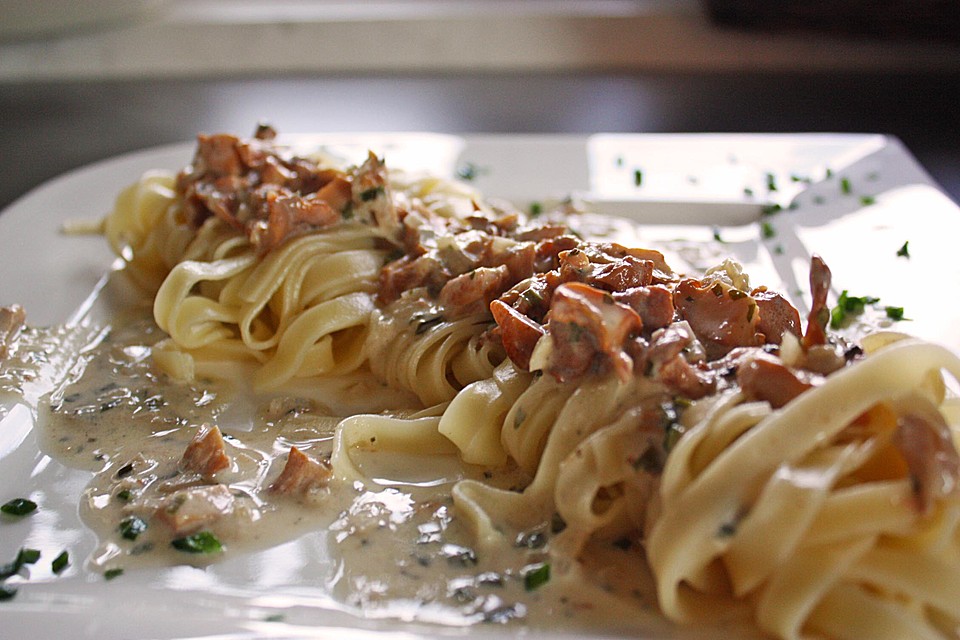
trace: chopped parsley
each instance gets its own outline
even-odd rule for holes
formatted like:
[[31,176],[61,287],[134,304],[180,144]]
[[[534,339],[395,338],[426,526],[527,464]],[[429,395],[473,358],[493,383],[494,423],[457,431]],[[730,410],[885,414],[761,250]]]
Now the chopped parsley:
[[902,307],[887,306],[885,309],[886,316],[890,319],[895,321],[899,321],[904,320],[904,308]]
[[830,327],[833,329],[838,329],[844,325],[848,318],[848,316],[861,314],[867,305],[877,304],[879,298],[868,296],[857,297],[849,295],[847,290],[843,290],[838,299],[837,304],[831,311],[830,318]]
[[908,259],[911,257],[909,251],[909,246],[908,248],[909,241],[905,241],[901,247],[897,250],[896,255],[899,257],[904,257]]
[[531,216],[536,216],[540,215],[543,211],[543,207],[541,203],[535,201],[530,204],[529,212]]
[[775,237],[776,231],[774,227],[770,223],[766,221],[761,221],[761,231],[763,238],[768,239]]
[[34,502],[28,499],[22,498],[15,498],[0,506],[0,512],[8,515],[17,516],[24,516],[33,512],[37,509],[38,505]]
[[550,563],[538,563],[533,565],[529,565],[523,569],[524,588],[528,591],[532,591],[537,589],[549,582],[550,578]]
[[172,540],[171,545],[176,549],[187,553],[204,554],[216,553],[222,551],[223,547],[220,541],[211,533],[207,531],[202,531],[192,535]]

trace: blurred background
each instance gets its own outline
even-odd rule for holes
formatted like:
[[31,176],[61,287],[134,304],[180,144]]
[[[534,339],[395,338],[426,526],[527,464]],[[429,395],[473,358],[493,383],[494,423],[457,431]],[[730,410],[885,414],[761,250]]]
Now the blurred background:
[[251,133],[258,121],[267,121],[284,133],[330,131],[431,131],[457,133],[729,132],[865,132],[897,135],[956,201],[960,193],[960,0],[776,0],[384,0],[367,2],[320,0],[0,0],[0,208],[56,174],[126,151],[192,139],[198,131]]

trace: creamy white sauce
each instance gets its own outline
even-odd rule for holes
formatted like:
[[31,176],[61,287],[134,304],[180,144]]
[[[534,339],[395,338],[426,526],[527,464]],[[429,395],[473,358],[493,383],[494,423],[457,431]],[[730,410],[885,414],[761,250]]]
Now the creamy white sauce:
[[[84,334],[92,341],[67,384],[40,403],[39,418],[44,452],[68,465],[92,471],[92,479],[79,501],[81,517],[101,542],[86,564],[95,571],[178,565],[204,566],[234,554],[252,553],[311,535],[332,553],[326,575],[309,584],[362,615],[460,626],[486,622],[596,631],[669,630],[656,609],[653,586],[638,544],[596,544],[585,555],[589,563],[577,568],[552,564],[550,581],[532,590],[525,586],[524,573],[549,562],[550,525],[533,532],[512,532],[504,538],[512,542],[493,554],[477,553],[470,532],[457,514],[449,492],[457,480],[474,477],[503,488],[523,486],[517,470],[486,470],[463,465],[454,456],[427,456],[355,451],[351,457],[369,481],[345,485],[335,482],[303,498],[278,496],[267,489],[282,469],[287,450],[294,445],[316,460],[329,457],[338,420],[352,412],[380,409],[400,401],[368,378],[349,382],[365,393],[326,397],[301,385],[271,397],[257,397],[241,386],[212,381],[176,384],[156,374],[151,365],[150,346],[163,336],[145,313],[116,324],[109,332]],[[158,508],[179,490],[211,483],[178,470],[178,461],[201,424],[219,424],[232,465],[214,478],[228,489],[231,508],[202,527],[222,542],[222,550],[211,554],[182,552],[170,545],[176,534],[157,517]],[[136,516],[147,525],[134,539],[124,537],[122,524]]]

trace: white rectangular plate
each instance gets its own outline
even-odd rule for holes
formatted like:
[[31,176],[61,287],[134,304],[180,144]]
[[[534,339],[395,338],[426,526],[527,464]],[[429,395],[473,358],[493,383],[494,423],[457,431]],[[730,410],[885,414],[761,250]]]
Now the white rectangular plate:
[[[960,350],[960,306],[954,294],[960,282],[960,262],[951,258],[960,230],[960,209],[935,185],[897,140],[877,135],[723,135],[455,136],[410,133],[309,135],[294,138],[307,146],[322,142],[333,152],[357,160],[370,148],[385,156],[389,165],[468,175],[485,195],[512,199],[524,206],[551,198],[578,197],[603,211],[641,221],[648,246],[664,245],[693,265],[732,256],[744,264],[754,286],[763,284],[788,294],[803,311],[810,254],[821,254],[834,272],[834,290],[879,297],[882,304],[903,307],[909,320],[896,328]],[[0,561],[12,559],[23,545],[41,549],[46,560],[68,548],[73,565],[60,577],[37,565],[15,599],[0,604],[0,628],[12,637],[109,639],[128,637],[177,638],[413,637],[462,634],[464,630],[358,618],[339,609],[316,584],[317,549],[301,539],[255,555],[231,558],[202,572],[184,567],[133,573],[109,582],[82,567],[96,541],[78,520],[76,503],[90,474],[65,467],[39,452],[29,410],[11,405],[0,425],[0,502],[21,495],[39,496],[43,509],[27,519],[0,522]],[[74,171],[29,192],[0,215],[0,305],[23,304],[32,325],[56,324],[74,318],[114,261],[102,238],[63,235],[60,227],[69,220],[98,218],[110,209],[117,192],[150,168],[176,170],[190,161],[193,145],[186,143],[126,155]],[[86,310],[109,316],[116,301],[102,295]],[[469,631],[484,637],[512,634],[512,630],[487,626]],[[677,637],[720,638],[719,632],[689,630]],[[562,630],[529,630],[529,638],[555,638]],[[896,254],[909,241],[909,257]],[[284,622],[269,621],[282,610]]]

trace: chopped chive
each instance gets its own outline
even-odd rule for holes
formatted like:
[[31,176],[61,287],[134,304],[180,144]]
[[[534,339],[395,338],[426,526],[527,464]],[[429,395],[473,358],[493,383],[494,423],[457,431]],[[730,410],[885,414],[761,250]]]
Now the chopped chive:
[[634,172],[634,185],[639,188],[642,184],[643,178],[643,171],[637,168]]
[[721,239],[720,229],[716,227],[713,230],[713,239],[718,242],[724,242],[722,238]]
[[770,191],[777,191],[778,189],[776,182],[776,176],[772,173],[769,172],[765,174],[767,190]]
[[0,566],[0,581],[17,574],[24,565],[29,564],[34,564],[39,560],[41,553],[39,550],[27,548],[21,548],[13,561]]
[[171,545],[176,549],[187,553],[206,554],[220,552],[223,548],[221,542],[211,533],[207,531],[202,531],[192,535],[172,540]]
[[384,194],[385,190],[384,186],[380,185],[365,190],[360,193],[360,197],[361,201],[366,202],[371,201],[375,199],[380,195]]
[[846,195],[851,193],[852,187],[850,180],[846,177],[842,177],[840,183],[840,188],[842,193]]
[[761,230],[763,238],[768,239],[772,238],[776,235],[776,231],[774,227],[768,221],[763,221],[761,224]]
[[0,512],[8,515],[17,516],[24,516],[29,514],[37,509],[37,504],[29,499],[21,498],[15,498],[0,506]]
[[532,591],[537,589],[550,581],[550,563],[539,563],[526,567],[523,573],[524,586],[527,591]]
[[909,247],[908,248],[909,241],[905,241],[903,245],[900,247],[896,253],[897,256],[900,257],[910,258]]
[[29,548],[21,548],[15,561],[18,566],[22,566],[26,564],[35,564],[40,559],[41,555],[40,550]]
[[120,576],[124,573],[124,568],[112,568],[105,571],[103,575],[106,580],[112,580]]
[[415,335],[420,335],[431,329],[444,321],[443,315],[438,315],[431,318],[421,319],[420,320],[415,330]]
[[754,193],[753,189],[749,187],[745,187],[743,190],[743,194],[747,197],[753,197]]
[[772,215],[781,211],[782,211],[782,205],[775,203],[764,206],[761,211],[762,215]]
[[51,565],[52,571],[56,574],[61,573],[69,564],[69,556],[68,551],[64,550],[52,561]]
[[466,181],[471,181],[475,179],[484,172],[481,168],[471,162],[467,162],[457,170],[457,177]]
[[521,426],[526,419],[526,414],[522,407],[518,407],[514,419],[514,428],[517,429]]
[[866,206],[873,205],[876,201],[875,197],[866,195],[860,197],[860,201],[861,205]]
[[131,516],[122,521],[119,526],[120,533],[123,538],[129,540],[136,540],[139,536],[141,534],[145,532],[147,528],[147,523],[141,518],[137,516]]
[[532,202],[530,205],[530,216],[537,216],[541,214],[543,210],[542,204],[539,202]]

